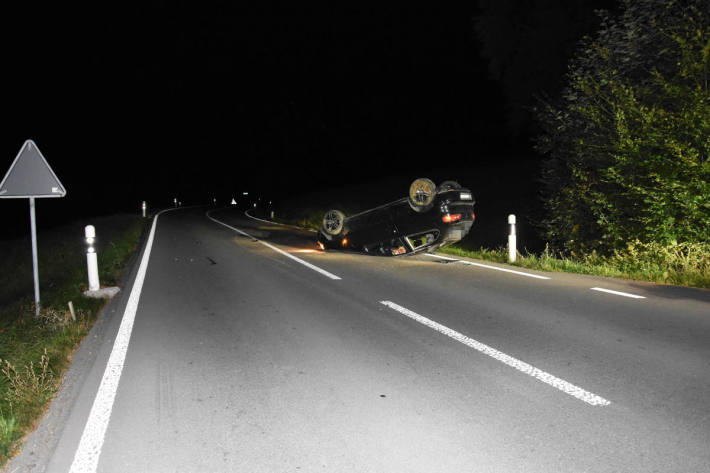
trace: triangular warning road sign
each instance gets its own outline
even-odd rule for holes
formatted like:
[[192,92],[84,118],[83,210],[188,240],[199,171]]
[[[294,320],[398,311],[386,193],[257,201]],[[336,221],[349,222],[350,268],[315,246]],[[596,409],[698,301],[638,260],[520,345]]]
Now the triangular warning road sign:
[[0,198],[54,197],[62,197],[66,196],[66,190],[58,179],[36,145],[32,140],[27,140],[22,147],[7,173],[0,184]]

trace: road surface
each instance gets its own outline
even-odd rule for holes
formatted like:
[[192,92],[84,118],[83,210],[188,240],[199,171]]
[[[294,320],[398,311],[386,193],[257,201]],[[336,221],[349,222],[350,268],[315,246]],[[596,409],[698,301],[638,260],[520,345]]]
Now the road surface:
[[[44,423],[7,471],[194,472],[654,472],[710,472],[710,292],[603,278],[532,271],[481,262],[477,265],[425,255],[408,258],[388,258],[344,252],[318,252],[311,232],[250,219],[235,209],[194,208],[162,213],[158,218],[149,256],[144,251],[125,288],[109,306],[79,352],[66,384]],[[122,361],[119,353],[140,261],[145,261],[145,273]]]

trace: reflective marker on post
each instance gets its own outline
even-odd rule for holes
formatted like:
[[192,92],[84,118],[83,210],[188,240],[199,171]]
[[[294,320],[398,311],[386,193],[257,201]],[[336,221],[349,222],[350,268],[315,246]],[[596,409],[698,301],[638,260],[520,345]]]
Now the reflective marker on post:
[[85,227],[85,235],[88,246],[87,251],[87,264],[89,288],[90,291],[98,291],[100,287],[98,271],[97,256],[93,246],[95,239],[95,229],[93,225],[89,225]]
[[515,229],[516,222],[516,218],[514,214],[510,214],[508,217],[508,222],[510,226],[510,233],[508,237],[508,258],[511,263],[516,261],[517,250],[516,233],[516,227]]
[[142,207],[142,217],[144,218],[146,217],[147,205],[146,201],[143,201],[142,204],[141,209]]

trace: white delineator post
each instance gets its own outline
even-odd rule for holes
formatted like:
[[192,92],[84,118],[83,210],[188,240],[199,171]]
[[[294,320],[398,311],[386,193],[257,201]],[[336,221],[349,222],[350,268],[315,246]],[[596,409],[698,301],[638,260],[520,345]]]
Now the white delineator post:
[[89,291],[98,291],[100,288],[97,259],[97,255],[93,246],[95,239],[95,229],[93,225],[89,225],[85,227],[85,235],[88,246],[87,251],[87,265],[88,273]]
[[142,217],[145,218],[146,218],[147,205],[146,201],[143,201],[142,204],[141,208],[142,210]]
[[514,214],[510,214],[508,217],[508,221],[510,228],[510,232],[508,238],[508,258],[511,263],[516,261],[517,250],[516,231],[516,218]]

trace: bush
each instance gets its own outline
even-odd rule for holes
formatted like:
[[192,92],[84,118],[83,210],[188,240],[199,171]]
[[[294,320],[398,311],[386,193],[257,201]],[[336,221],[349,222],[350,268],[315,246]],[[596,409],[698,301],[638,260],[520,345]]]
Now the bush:
[[674,248],[677,243],[707,243],[710,239],[710,81],[710,1],[622,0],[623,12],[618,19],[603,14],[602,26],[595,38],[587,38],[581,46],[569,70],[567,87],[558,103],[542,100],[538,109],[538,117],[544,132],[538,139],[538,148],[548,156],[543,171],[544,198],[548,216],[544,221],[545,237],[557,248],[578,256],[596,250],[608,255],[615,250],[624,250],[628,241],[653,242],[664,248]]
[[687,243],[664,245],[655,242],[644,243],[637,240],[628,244],[624,250],[616,250],[608,259],[610,263],[632,277],[641,278],[645,275],[652,275],[654,281],[676,284],[683,284],[701,287],[710,287],[710,244],[698,243]]

